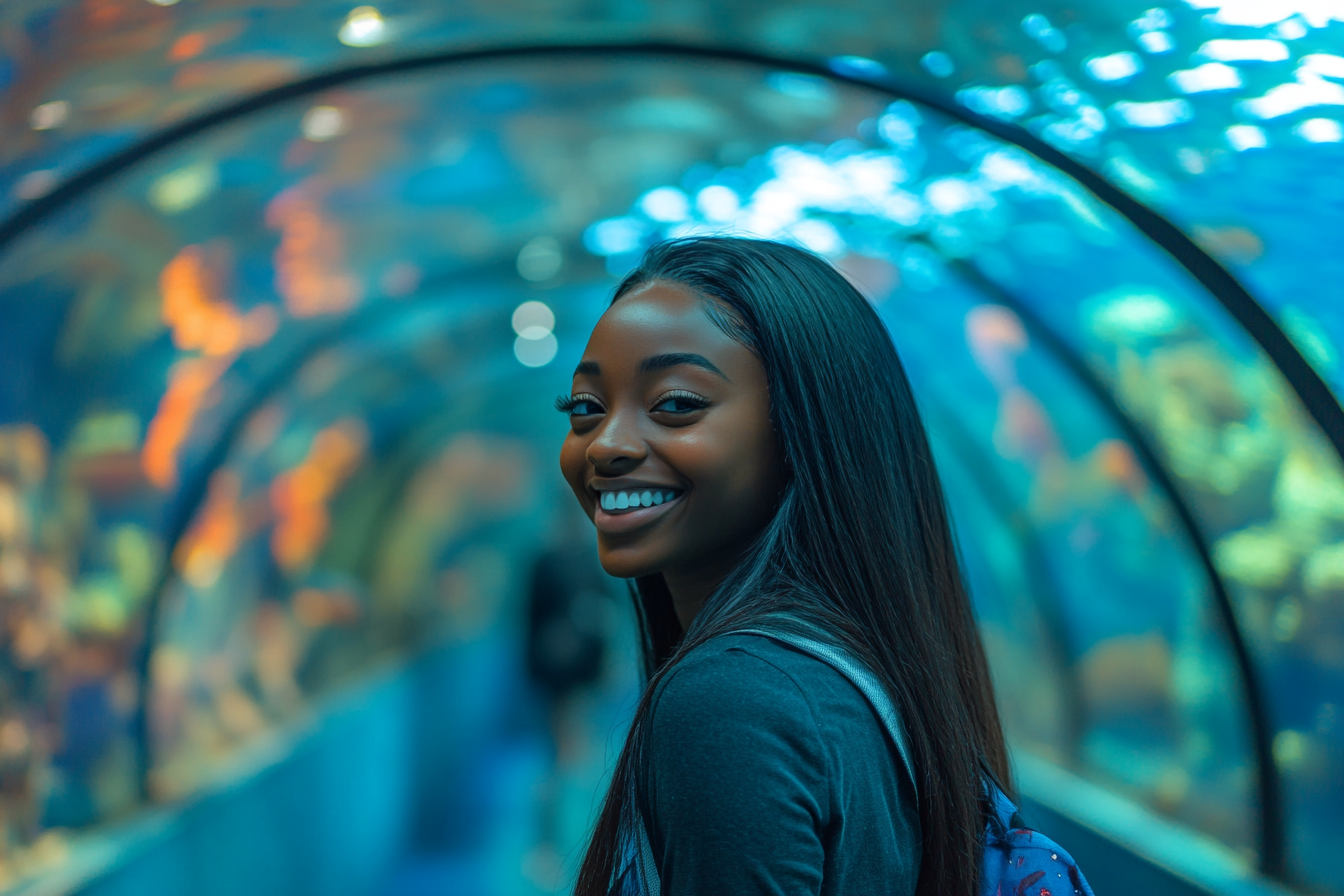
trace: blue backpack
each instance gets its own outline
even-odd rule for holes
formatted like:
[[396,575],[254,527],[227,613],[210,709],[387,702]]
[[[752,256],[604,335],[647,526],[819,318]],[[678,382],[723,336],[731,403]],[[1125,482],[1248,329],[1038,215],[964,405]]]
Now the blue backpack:
[[[993,810],[985,827],[979,892],[981,896],[1095,896],[1069,854],[1051,839],[1025,826],[1016,807],[990,775],[985,775],[985,786],[992,800]],[[763,636],[794,648],[825,663],[849,680],[873,706],[899,755],[911,782],[917,782],[907,740],[895,708],[876,677],[861,663],[831,643],[790,632],[744,629],[733,633]],[[647,834],[640,819],[636,824],[639,841],[634,867],[642,894],[657,896],[660,892],[660,880]]]

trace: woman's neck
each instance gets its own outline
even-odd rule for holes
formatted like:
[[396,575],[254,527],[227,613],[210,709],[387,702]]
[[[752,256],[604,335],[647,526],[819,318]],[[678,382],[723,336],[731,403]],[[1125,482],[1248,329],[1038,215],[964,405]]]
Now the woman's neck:
[[687,630],[707,599],[723,581],[737,564],[741,555],[735,554],[719,561],[703,560],[688,568],[664,570],[663,576],[672,600],[674,610],[683,630]]

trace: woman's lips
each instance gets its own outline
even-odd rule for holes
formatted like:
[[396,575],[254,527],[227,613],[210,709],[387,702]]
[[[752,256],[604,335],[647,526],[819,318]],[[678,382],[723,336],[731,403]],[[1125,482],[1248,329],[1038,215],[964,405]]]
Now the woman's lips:
[[596,528],[603,533],[616,534],[628,532],[639,528],[666,514],[672,508],[679,505],[685,495],[685,491],[680,490],[662,489],[663,494],[673,493],[671,498],[664,498],[662,503],[649,506],[603,509],[603,496],[611,492],[599,492],[593,518]]

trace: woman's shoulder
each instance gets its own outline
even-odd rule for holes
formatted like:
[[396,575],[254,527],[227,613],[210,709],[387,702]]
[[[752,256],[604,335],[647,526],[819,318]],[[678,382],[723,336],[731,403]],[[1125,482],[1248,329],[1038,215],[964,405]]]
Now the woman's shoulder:
[[912,891],[919,850],[917,810],[874,711],[850,681],[822,660],[761,635],[734,634],[717,637],[691,651],[663,678],[653,696],[642,784],[651,812],[651,834],[665,881],[689,855],[716,868],[738,868],[748,854],[773,868],[805,871],[806,885],[779,891],[874,892],[908,878],[911,886],[894,885],[894,892]]
[[802,683],[839,674],[821,661],[765,636],[745,633],[719,635],[698,646],[678,662],[665,679],[660,690],[662,696],[679,695],[689,691],[704,696],[713,693],[753,690],[762,686],[786,689],[799,689]]
[[727,634],[712,639],[694,649],[671,670],[654,693],[653,713],[658,727],[715,718],[719,723],[757,728],[772,722],[794,725],[806,721],[809,726],[831,734],[837,727],[869,729],[880,739],[882,735],[867,701],[847,678],[820,659],[769,638],[752,634]]

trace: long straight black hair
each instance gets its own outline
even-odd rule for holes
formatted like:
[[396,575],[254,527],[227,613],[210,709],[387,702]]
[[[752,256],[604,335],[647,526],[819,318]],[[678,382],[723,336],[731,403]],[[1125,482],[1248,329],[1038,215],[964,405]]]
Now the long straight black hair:
[[907,731],[917,776],[922,853],[916,893],[922,896],[972,896],[977,891],[983,826],[982,766],[1008,786],[1008,763],[987,664],[963,581],[939,478],[911,388],[888,332],[868,302],[827,262],[802,250],[774,242],[736,238],[695,238],[654,245],[618,288],[612,303],[646,283],[678,284],[701,296],[712,319],[759,358],[767,372],[773,425],[789,473],[773,519],[683,633],[661,574],[638,579],[634,589],[648,679],[578,876],[576,896],[606,896],[629,863],[642,786],[643,749],[652,694],[658,682],[680,659],[706,640],[782,610],[811,620],[872,669],[892,697]]

